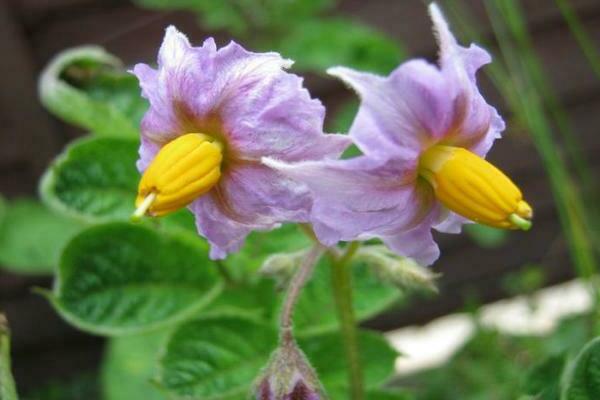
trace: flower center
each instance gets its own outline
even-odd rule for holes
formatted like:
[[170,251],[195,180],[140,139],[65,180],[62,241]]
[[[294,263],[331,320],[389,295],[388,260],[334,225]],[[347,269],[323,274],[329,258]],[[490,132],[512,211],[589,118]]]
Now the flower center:
[[209,135],[198,133],[189,133],[179,137],[163,146],[143,175],[139,184],[136,202],[136,211],[131,218],[138,219],[147,214],[151,216],[161,216],[175,211],[188,205],[200,196],[206,193],[219,181],[221,174],[221,165],[223,158],[223,146]]
[[532,224],[531,219],[534,213],[528,203],[523,200],[521,191],[506,175],[489,162],[475,154],[463,148],[441,145],[434,145],[421,155],[419,166],[419,174],[432,186],[439,201],[449,209],[467,218],[479,223],[500,228],[529,230]]

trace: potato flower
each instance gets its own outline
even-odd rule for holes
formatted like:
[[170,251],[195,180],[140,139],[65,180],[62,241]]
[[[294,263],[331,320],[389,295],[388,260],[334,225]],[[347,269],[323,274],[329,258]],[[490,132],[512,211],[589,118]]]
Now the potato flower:
[[458,44],[438,7],[432,3],[430,11],[440,48],[440,67],[421,60],[412,60],[404,63],[385,77],[341,67],[330,68],[329,73],[340,78],[357,92],[362,102],[349,134],[364,155],[350,160],[330,160],[289,163],[274,156],[264,162],[310,187],[315,197],[312,219],[316,235],[323,244],[331,245],[340,240],[353,240],[379,237],[391,249],[400,255],[410,257],[423,265],[429,265],[439,257],[439,250],[432,236],[431,229],[454,233],[459,232],[462,224],[469,220],[496,227],[511,229],[530,229],[533,209],[523,200],[521,192],[509,178],[483,158],[504,129],[505,124],[494,108],[487,103],[478,91],[475,74],[480,68],[491,61],[490,55],[478,46],[463,47]]
[[239,249],[248,233],[254,230],[270,230],[284,221],[307,221],[312,203],[308,189],[260,162],[267,156],[290,162],[337,158],[349,144],[350,139],[339,135],[327,135],[323,133],[324,108],[318,100],[314,100],[302,86],[302,79],[283,70],[293,64],[276,53],[252,53],[233,42],[218,50],[213,39],[207,39],[201,47],[192,47],[186,37],[173,27],[169,27],[159,52],[157,70],[145,64],[135,65],[133,72],[140,81],[143,96],[149,100],[150,106],[142,121],[140,156],[138,168],[143,174],[139,186],[134,217],[165,215],[186,206],[195,214],[198,231],[211,243],[211,258],[223,258],[228,253]]

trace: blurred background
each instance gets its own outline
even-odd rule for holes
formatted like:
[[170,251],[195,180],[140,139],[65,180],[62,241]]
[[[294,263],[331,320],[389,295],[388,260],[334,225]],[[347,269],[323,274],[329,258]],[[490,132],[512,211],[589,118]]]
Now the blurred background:
[[[370,327],[387,331],[409,325],[422,324],[447,314],[570,280],[576,276],[591,277],[595,271],[598,200],[600,135],[600,4],[599,0],[439,1],[464,45],[476,40],[497,55],[495,63],[480,74],[481,88],[489,102],[500,109],[508,124],[507,132],[490,153],[490,159],[516,181],[535,210],[534,228],[529,232],[505,232],[474,226],[465,235],[438,235],[443,255],[434,267],[441,275],[439,296],[423,296],[366,324]],[[327,130],[339,132],[347,131],[357,105],[354,95],[322,71],[328,66],[342,64],[386,74],[406,57],[421,57],[435,62],[437,50],[425,2],[417,0],[314,0],[298,1],[276,0],[217,1],[115,0],[0,0],[0,123],[0,193],[9,200],[35,196],[40,175],[67,142],[85,133],[52,117],[38,101],[37,82],[41,70],[60,50],[84,44],[99,44],[128,64],[154,61],[166,26],[174,24],[187,35],[197,45],[210,35],[222,46],[232,38],[253,50],[274,49],[297,61],[294,71],[304,76],[312,95],[321,99],[328,109]],[[11,267],[0,254],[0,304],[12,325],[14,369],[17,381],[25,393],[97,370],[102,354],[103,340],[78,332],[59,319],[46,300],[30,291],[32,286],[50,287],[51,278],[37,275],[25,276],[10,272]]]

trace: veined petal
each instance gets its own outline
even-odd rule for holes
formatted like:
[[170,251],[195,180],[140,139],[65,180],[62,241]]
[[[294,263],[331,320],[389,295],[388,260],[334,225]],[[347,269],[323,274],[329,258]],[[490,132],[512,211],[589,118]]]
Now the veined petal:
[[314,197],[314,202],[311,213],[311,220],[319,240],[326,245],[331,245],[340,240],[353,240],[368,236],[376,236],[381,232],[393,231],[410,228],[417,225],[427,214],[431,196],[424,196],[415,186],[414,176],[403,176],[398,167],[401,162],[376,160],[368,157],[359,157],[349,160],[305,162],[291,164],[271,159],[263,159],[264,163],[280,171],[291,178],[304,184],[310,189]]
[[448,133],[449,139],[446,143],[466,148],[481,156],[485,156],[491,147],[495,139],[500,138],[505,125],[495,108],[488,104],[480,93],[477,87],[476,74],[481,67],[491,62],[491,57],[487,51],[474,44],[467,48],[459,45],[450,30],[441,10],[436,4],[432,3],[429,8],[440,50],[440,64],[442,73],[448,83],[449,96],[454,99],[454,119],[451,129]]
[[304,186],[260,163],[262,157],[269,156],[288,161],[315,160],[336,158],[351,144],[351,139],[342,135],[326,135],[323,131],[324,109],[319,101],[311,98],[300,78],[285,71],[293,63],[276,53],[252,53],[233,42],[218,50],[213,39],[207,39],[201,47],[192,47],[184,35],[171,26],[167,31],[158,56],[158,67],[154,69],[144,64],[136,65],[133,72],[139,79],[144,97],[149,98],[150,106],[142,122],[142,139],[138,168],[144,171],[163,147],[178,137],[190,133],[197,133],[209,136],[221,145],[223,157],[221,176],[217,184],[190,205],[190,209],[196,214],[198,229],[212,245],[212,257],[219,258],[241,246],[244,238],[250,231],[271,229],[286,221],[307,222],[312,203],[308,189]]
[[196,221],[199,232],[212,244],[211,257],[222,258],[229,252],[237,251],[248,234],[254,230],[269,230],[278,227],[281,222],[289,221],[307,222],[312,200],[306,187],[295,182],[266,166],[258,164],[249,164],[227,171],[218,186],[208,195],[201,197],[192,204],[190,208],[196,216]]
[[387,236],[382,237],[382,240],[391,250],[400,255],[414,259],[420,266],[429,266],[439,258],[440,250],[433,238],[429,223],[423,223],[412,229]]
[[342,79],[356,91],[361,99],[361,106],[349,134],[365,154],[386,158],[392,152],[395,158],[404,157],[408,159],[416,157],[420,151],[430,143],[442,137],[448,129],[452,116],[452,99],[448,97],[447,85],[439,69],[421,60],[413,60],[400,65],[388,78],[356,71],[343,67],[330,68],[329,73]]
[[345,135],[323,135],[323,126],[325,110],[320,101],[312,98],[308,92],[302,85],[302,78],[279,70],[268,74],[264,73],[255,80],[246,78],[244,85],[235,95],[223,100],[222,111],[224,126],[228,134],[229,145],[244,159],[260,160],[264,155],[292,161],[311,160],[324,158],[337,158],[351,143],[351,139]]

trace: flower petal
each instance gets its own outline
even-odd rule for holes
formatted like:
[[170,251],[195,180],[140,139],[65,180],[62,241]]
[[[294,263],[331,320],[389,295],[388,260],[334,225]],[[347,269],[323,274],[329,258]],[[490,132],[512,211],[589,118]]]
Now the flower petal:
[[437,4],[432,3],[429,9],[440,48],[440,61],[442,73],[448,83],[449,95],[454,99],[454,120],[452,129],[449,133],[452,137],[451,144],[467,148],[479,155],[485,156],[491,147],[495,139],[499,138],[505,127],[504,122],[495,109],[487,103],[477,88],[476,73],[483,66],[491,62],[491,57],[487,51],[474,44],[467,48],[460,46],[451,32],[443,14]]
[[226,133],[229,146],[243,159],[258,160],[264,156],[271,156],[290,161],[311,160],[324,158],[337,158],[351,143],[351,139],[344,135],[323,135],[323,126],[325,111],[320,101],[311,98],[309,93],[302,85],[302,79],[281,69],[290,66],[277,53],[268,53],[270,58],[258,58],[257,54],[249,53],[236,44],[232,43],[219,51],[216,62],[222,64],[229,63],[236,66],[231,71],[232,76],[241,77],[235,85],[235,91],[230,87],[232,95],[224,95],[221,99],[220,113]]
[[367,73],[358,72],[344,67],[331,68],[328,72],[346,82],[357,92],[361,99],[361,108],[350,130],[350,135],[355,141],[363,153],[379,157],[385,157],[392,153],[396,158],[415,159],[424,147],[444,134],[447,130],[452,117],[452,99],[448,97],[448,91],[444,78],[439,69],[423,60],[414,60],[402,64],[386,78]]
[[472,223],[470,220],[446,209],[441,212],[440,217],[437,222],[433,227],[435,229],[440,232],[456,234],[461,233],[463,224]]
[[429,223],[424,223],[410,230],[387,236],[382,237],[383,242],[393,251],[400,255],[414,259],[420,266],[428,266],[438,259],[440,254],[439,248],[433,238]]
[[311,222],[320,241],[326,245],[332,245],[341,240],[353,240],[368,236],[376,235],[381,231],[395,230],[412,227],[427,213],[423,211],[432,204],[428,201],[423,201],[421,194],[415,187],[415,176],[411,174],[402,176],[415,168],[401,168],[402,162],[397,160],[391,161],[376,160],[368,157],[358,157],[350,160],[326,160],[315,162],[304,162],[291,164],[271,159],[263,159],[264,163],[280,171],[286,175],[306,185],[311,191],[314,197],[314,202],[311,213]]
[[192,132],[205,133],[221,137],[240,159],[258,160],[267,154],[290,160],[318,159],[324,157],[338,157],[350,143],[350,139],[342,135],[323,135],[324,108],[318,100],[312,99],[297,76],[283,71],[293,63],[274,52],[252,53],[233,42],[218,50],[213,39],[207,39],[202,47],[192,47],[186,37],[173,27],[169,27],[159,53],[157,71],[144,64],[137,64],[133,71],[140,81],[144,96],[150,100],[150,108],[142,121],[142,134],[161,145],[179,135]]
[[268,167],[264,165],[250,163],[245,165],[236,167],[224,172],[223,178],[216,188],[192,204],[191,209],[195,214],[199,232],[208,239],[212,246],[211,257],[222,258],[228,253],[239,249],[247,235],[254,230],[268,230],[276,228],[285,221],[307,222],[312,200],[306,187],[302,186]]

